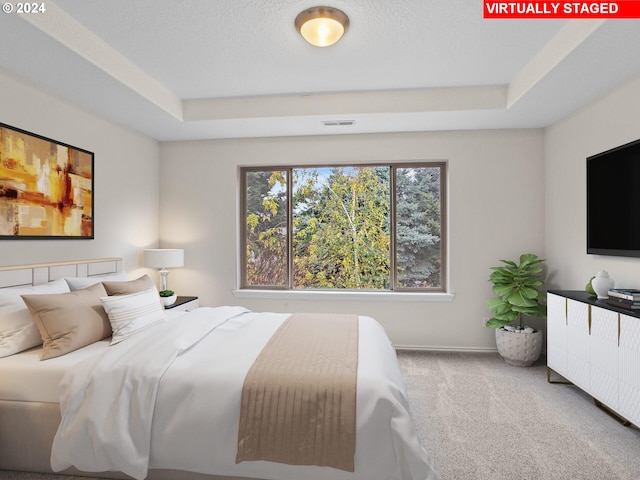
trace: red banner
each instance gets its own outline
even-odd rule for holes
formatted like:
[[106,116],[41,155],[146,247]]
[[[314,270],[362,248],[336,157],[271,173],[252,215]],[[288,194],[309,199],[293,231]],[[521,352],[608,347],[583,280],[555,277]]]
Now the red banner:
[[502,1],[484,0],[484,18],[495,19],[532,19],[536,18],[543,19],[623,19],[640,18],[640,0],[621,0],[616,2],[576,1]]

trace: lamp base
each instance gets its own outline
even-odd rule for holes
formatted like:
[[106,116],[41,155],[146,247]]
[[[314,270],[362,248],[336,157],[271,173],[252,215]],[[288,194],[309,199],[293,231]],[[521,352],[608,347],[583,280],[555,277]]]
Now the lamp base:
[[163,269],[159,271],[161,278],[161,287],[160,291],[168,290],[168,276],[169,272],[167,269]]

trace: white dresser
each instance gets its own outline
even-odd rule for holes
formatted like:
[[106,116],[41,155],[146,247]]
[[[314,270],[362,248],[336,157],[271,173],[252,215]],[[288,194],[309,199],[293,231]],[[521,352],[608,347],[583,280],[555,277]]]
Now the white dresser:
[[640,427],[640,313],[608,305],[605,300],[597,300],[580,291],[549,291],[547,299],[547,361],[549,369],[558,373],[593,397],[595,401],[629,422]]

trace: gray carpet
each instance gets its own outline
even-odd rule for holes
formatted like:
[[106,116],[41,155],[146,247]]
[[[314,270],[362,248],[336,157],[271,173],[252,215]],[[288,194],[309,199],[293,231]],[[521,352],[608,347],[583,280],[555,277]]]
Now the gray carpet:
[[420,437],[432,458],[432,464],[443,480],[640,480],[640,429],[624,427],[593,405],[592,399],[574,386],[550,384],[546,380],[546,365],[543,358],[530,368],[509,366],[496,354],[426,353],[404,352],[399,355]]
[[[513,367],[504,363],[497,354],[414,352],[399,352],[399,359],[404,373],[419,434],[442,480],[640,480],[640,430],[634,427],[624,427],[595,407],[590,397],[573,386],[547,384],[544,360],[528,368]],[[0,471],[0,480],[89,480],[84,477],[74,477]]]

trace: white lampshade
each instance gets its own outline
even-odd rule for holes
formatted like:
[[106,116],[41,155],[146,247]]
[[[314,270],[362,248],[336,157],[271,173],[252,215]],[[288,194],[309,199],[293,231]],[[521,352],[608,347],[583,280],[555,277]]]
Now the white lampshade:
[[184,249],[144,249],[144,266],[151,268],[161,268],[159,269],[182,267],[184,266]]
[[161,284],[160,290],[168,290],[168,268],[184,267],[184,249],[144,249],[144,266],[151,268],[160,268]]

